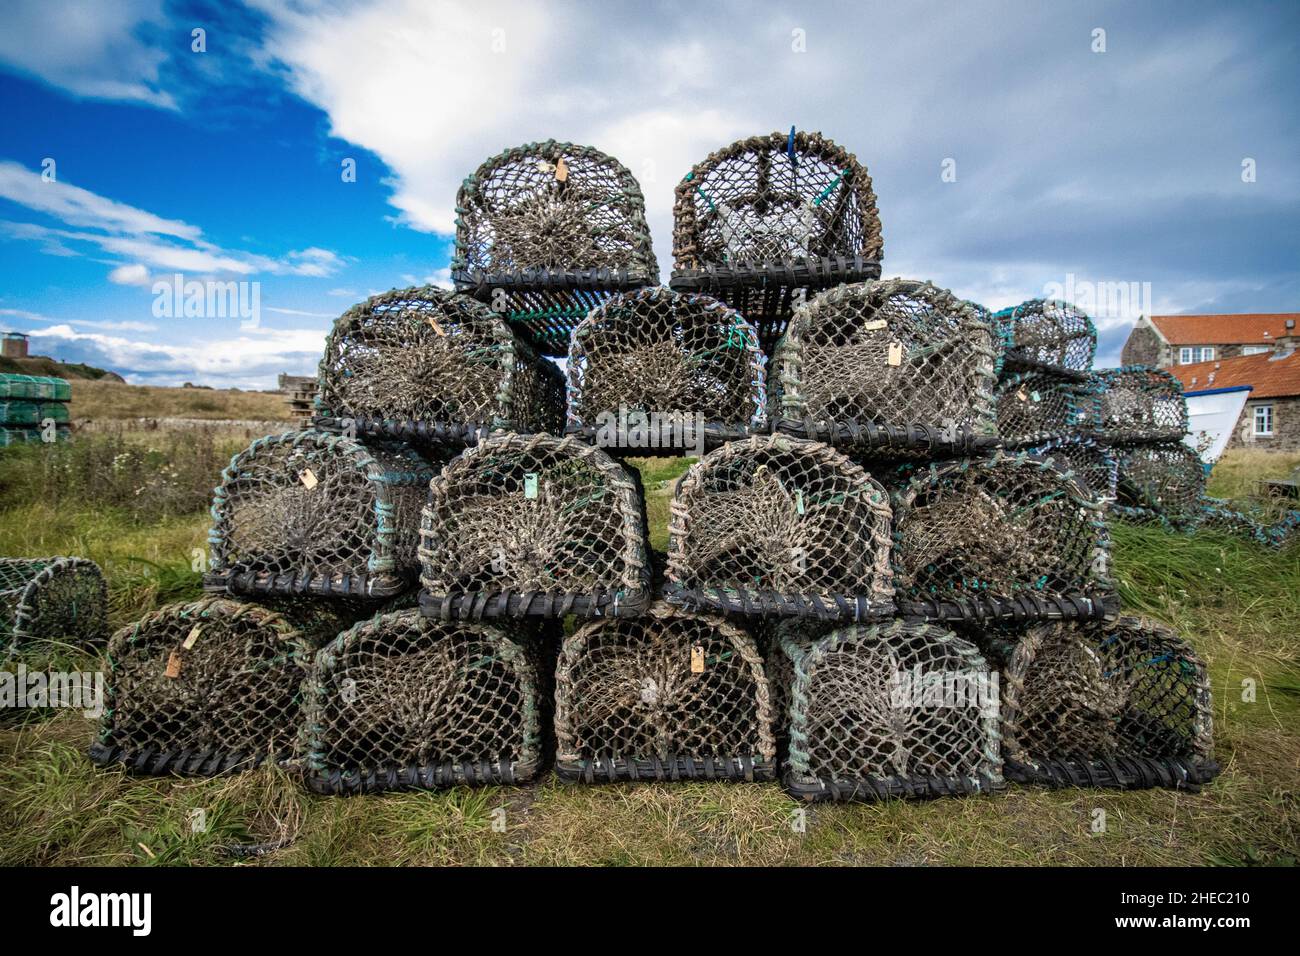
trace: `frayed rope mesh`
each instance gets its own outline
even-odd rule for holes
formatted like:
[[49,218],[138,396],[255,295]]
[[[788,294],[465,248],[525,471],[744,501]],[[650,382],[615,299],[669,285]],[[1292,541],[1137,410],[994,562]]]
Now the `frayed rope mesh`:
[[850,626],[809,642],[788,637],[782,645],[793,663],[786,786],[793,796],[807,800],[875,800],[896,797],[931,797],[980,793],[1001,785],[996,679],[972,643],[934,625],[897,620],[873,626]]
[[1094,371],[1092,378],[1099,390],[1100,406],[1100,428],[1106,440],[1113,443],[1166,440],[1181,440],[1189,431],[1188,411],[1182,383],[1168,371],[1142,366]]
[[1008,371],[1043,368],[1082,377],[1092,366],[1097,344],[1096,329],[1090,317],[1073,305],[1053,300],[1034,299],[995,314],[994,319],[1000,330],[1005,351],[1004,366]]
[[804,437],[904,454],[937,450],[949,453],[993,445],[996,436],[993,406],[995,343],[990,325],[975,310],[928,282],[892,279],[841,286],[825,291],[797,310],[775,351],[771,368],[769,418],[781,429]]
[[1118,471],[1118,500],[1121,505],[1149,509],[1176,523],[1195,521],[1206,486],[1206,476],[1203,463],[1196,452],[1180,441],[1157,444],[1141,445],[1117,449]]
[[279,605],[275,609],[213,596],[195,603],[167,605],[115,633],[109,644],[106,708],[98,737],[89,754],[100,766],[119,762],[135,773],[205,775],[252,768],[267,759],[281,761],[291,759],[300,715],[300,690],[310,659],[311,646],[351,622],[316,605]]
[[667,594],[676,603],[708,609],[843,619],[865,619],[887,615],[894,610],[889,558],[891,512],[887,494],[862,468],[825,444],[776,435],[731,442],[701,458],[679,481],[671,504]]
[[1193,788],[1212,779],[1219,769],[1212,759],[1212,723],[1210,689],[1205,667],[1185,641],[1165,626],[1126,616],[1113,624],[1050,623],[1034,626],[1025,632],[1006,667],[1002,698],[1003,751],[1008,779],[1054,786],[1153,787]]
[[430,616],[563,615],[636,615],[649,600],[650,577],[643,499],[638,479],[599,450],[576,439],[539,436],[494,436],[451,462],[431,484],[431,498],[421,518],[421,605]]
[[514,334],[503,319],[470,297],[428,286],[384,293],[350,309],[335,324],[326,342],[319,374],[317,425],[335,428],[355,423],[355,432],[424,441],[473,441],[480,433],[496,429],[525,432],[559,432],[564,425],[564,375]]
[[999,383],[996,395],[997,430],[1004,447],[1014,448],[1035,445],[1080,435],[1093,435],[1097,430],[1100,418],[1097,395],[1088,384],[1061,378],[1048,372],[1035,371],[1010,374]]
[[1059,470],[1067,471],[1073,476],[1090,499],[1110,503],[1116,499],[1118,466],[1113,449],[1091,438],[1074,437],[1048,442],[1029,450],[1029,455],[1052,460]]
[[692,428],[701,422],[714,440],[747,436],[758,426],[764,398],[764,367],[755,332],[737,311],[708,296],[674,292],[661,286],[614,296],[584,319],[574,333],[567,364],[569,384],[569,429],[591,438],[600,435],[602,421],[618,421],[621,411],[689,416]]
[[82,647],[102,642],[107,635],[107,593],[103,574],[95,562],[75,557],[48,558],[0,558],[0,641],[7,637],[10,651],[16,650],[29,643],[45,641]]
[[1008,455],[998,452],[988,459],[955,461],[918,470],[907,487],[895,496],[895,577],[900,605],[909,613],[940,620],[983,618],[1093,617],[1114,614],[1112,587],[1109,577],[1109,539],[1100,502],[1090,500],[1077,481],[1052,463],[1023,453]]
[[207,587],[249,594],[274,593],[380,598],[395,595],[409,588],[416,575],[417,518],[432,472],[424,460],[407,446],[365,446],[348,438],[319,431],[300,431],[259,439],[233,458],[215,492],[211,509],[213,524],[210,537],[212,571],[204,578]]
[[413,609],[377,616],[341,634],[319,651],[304,689],[305,704],[301,744],[308,786],[316,792],[338,794],[447,787],[456,785],[522,783],[534,778],[542,759],[542,711],[546,686],[539,683],[540,652],[533,637],[513,623],[508,629],[475,623],[431,621]]
[[577,782],[705,778],[719,780],[771,780],[775,774],[775,749],[768,684],[761,659],[751,637],[718,616],[693,614],[657,601],[641,618],[587,623],[564,641],[556,679],[557,769],[562,779]]

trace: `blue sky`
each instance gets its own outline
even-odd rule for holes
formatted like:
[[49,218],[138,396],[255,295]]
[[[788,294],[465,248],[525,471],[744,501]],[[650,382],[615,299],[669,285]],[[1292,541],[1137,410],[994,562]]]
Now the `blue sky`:
[[[136,383],[270,387],[277,372],[312,373],[332,318],[375,291],[447,279],[456,186],[485,158],[511,144],[550,137],[589,143],[622,158],[643,184],[663,278],[671,271],[671,190],[693,161],[740,136],[790,127],[819,129],[854,152],[874,176],[885,237],[884,274],[927,278],[996,309],[1057,288],[1133,290],[1133,297],[1093,308],[1103,336],[1098,364],[1112,364],[1135,312],[1300,310],[1300,4],[958,2],[915,4],[634,4],[615,16],[609,5],[387,0],[365,2],[123,3],[18,0],[0,10],[0,326],[33,333],[33,351],[114,368]],[[154,284],[178,272],[187,279],[258,282],[261,321],[156,316]],[[205,30],[206,52],[193,51],[193,29]],[[355,183],[340,175],[346,159],[356,161]]]

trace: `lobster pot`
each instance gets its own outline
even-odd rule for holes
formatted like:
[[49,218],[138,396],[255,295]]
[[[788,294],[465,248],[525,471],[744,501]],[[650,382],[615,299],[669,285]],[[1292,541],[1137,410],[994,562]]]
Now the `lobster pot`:
[[1092,435],[1097,431],[1099,423],[1098,397],[1089,385],[1046,372],[1015,372],[1003,378],[996,390],[997,431],[1004,447],[1013,448],[1027,447],[1083,435]]
[[338,794],[438,788],[460,785],[522,783],[534,778],[542,759],[542,714],[545,710],[544,689],[539,683],[539,651],[532,636],[512,626],[510,630],[470,622],[429,620],[413,608],[374,617],[341,634],[318,652],[304,688],[305,709],[301,743],[308,787],[317,793]]
[[649,603],[650,577],[643,498],[638,478],[599,450],[574,438],[506,435],[489,438],[451,462],[432,483],[430,501],[424,508],[420,526],[421,606],[428,615],[439,618],[526,615],[636,616]]
[[282,761],[292,757],[300,710],[300,691],[314,643],[335,632],[344,621],[336,614],[298,607],[277,609],[211,596],[195,603],[168,605],[119,630],[109,642],[106,707],[99,735],[89,752],[93,762],[102,766],[119,763],[132,771],[149,774],[209,775],[253,768],[265,760]]
[[781,431],[895,457],[966,454],[996,444],[993,392],[995,384],[995,342],[990,325],[980,314],[947,292],[927,282],[895,279],[840,286],[823,292],[796,311],[772,358],[769,417]]
[[987,459],[956,461],[918,471],[908,486],[895,497],[895,579],[903,612],[933,620],[1068,618],[1114,616],[1116,601],[1107,575],[1109,540],[1102,512],[1104,505],[1089,498],[1077,481],[1048,461],[1022,454],[1008,455],[999,452]]
[[1176,525],[1196,521],[1206,486],[1205,467],[1196,452],[1180,441],[1116,448],[1118,464],[1118,499],[1120,504],[1147,509],[1161,515]]
[[610,294],[655,284],[659,280],[641,189],[629,170],[612,157],[590,147],[550,140],[512,148],[484,162],[461,186],[457,196],[456,242],[450,272],[457,288],[506,311],[510,321],[542,355],[566,356],[570,335],[578,321]]
[[678,481],[671,506],[666,594],[671,602],[690,607],[745,613],[857,620],[888,616],[894,609],[889,557],[891,512],[887,492],[859,466],[825,444],[776,435],[729,443],[703,457]]
[[734,781],[771,780],[775,775],[775,749],[769,688],[762,661],[750,636],[716,616],[692,614],[659,602],[636,620],[607,620],[588,623],[564,641],[556,678],[557,771],[562,780],[584,783],[698,778]]
[[0,558],[0,637],[8,635],[13,649],[38,640],[83,647],[102,642],[107,634],[107,598],[105,582],[100,568],[92,561],[74,557],[48,558]]
[[1215,777],[1219,768],[1212,758],[1211,690],[1204,665],[1184,640],[1161,624],[1125,616],[1112,624],[1056,622],[1035,625],[1025,632],[1005,669],[1002,691],[1002,747],[1007,779],[1056,787],[1071,786],[1134,788],[1166,787],[1193,789]]
[[1083,380],[1092,365],[1097,345],[1097,336],[1094,324],[1086,313],[1072,305],[1054,300],[1035,299],[996,313],[994,317],[1003,341],[1005,371],[1045,370]]
[[1182,383],[1168,371],[1141,366],[1101,370],[1090,376],[1099,396],[1100,429],[1106,441],[1116,443],[1167,441],[1180,441],[1189,431],[1188,413]]
[[1051,441],[1030,450],[1029,455],[1051,459],[1059,470],[1069,472],[1089,498],[1109,504],[1116,499],[1118,467],[1113,449],[1090,438],[1075,437]]
[[569,383],[569,430],[603,446],[629,449],[635,454],[680,453],[704,443],[749,436],[758,426],[764,399],[764,364],[754,330],[736,311],[707,296],[674,292],[661,286],[615,296],[584,319],[574,334],[567,364]]
[[670,284],[679,291],[703,292],[725,300],[756,325],[765,352],[774,348],[795,308],[809,295],[834,285],[878,277],[883,246],[875,196],[867,170],[853,156],[820,134],[790,131],[738,140],[696,164],[676,189],[673,242],[675,265]]
[[8,373],[1,373],[0,378],[0,399],[29,399],[58,402],[66,402],[71,400],[71,383],[67,380],[55,377],[36,376]]
[[427,463],[410,448],[399,445],[366,445],[339,435],[309,430],[258,439],[232,459],[215,491],[211,511],[214,522],[209,536],[211,571],[204,577],[207,588],[241,594],[280,594],[375,598],[388,598],[410,589],[415,579],[418,517],[432,472]]
[[564,375],[523,341],[488,306],[469,297],[430,286],[383,293],[349,310],[336,322],[326,342],[325,354],[320,366],[316,426],[331,429],[352,427],[356,434],[458,445],[495,429],[524,432],[560,432],[564,426]]
[[40,426],[49,421],[66,426],[70,419],[67,405],[60,402],[0,401],[0,424],[19,428]]
[[790,794],[802,800],[877,800],[891,798],[921,798],[982,793],[1002,785],[998,737],[998,682],[973,644],[938,626],[897,620],[872,626],[847,626],[810,643],[787,641],[784,646],[793,663],[789,752],[783,778]]

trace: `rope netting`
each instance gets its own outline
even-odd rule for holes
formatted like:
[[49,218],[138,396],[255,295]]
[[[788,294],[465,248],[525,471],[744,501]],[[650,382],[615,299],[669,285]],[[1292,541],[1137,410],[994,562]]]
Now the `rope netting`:
[[1004,365],[1008,370],[1041,368],[1082,377],[1092,366],[1097,344],[1097,333],[1091,318],[1076,306],[1054,300],[1034,299],[996,313],[994,317],[1001,332],[1005,354]]
[[1180,441],[1141,445],[1116,449],[1118,464],[1118,502],[1122,505],[1151,510],[1177,524],[1194,521],[1198,515],[1206,487],[1206,472],[1202,461],[1195,451]]
[[1002,742],[1008,779],[1054,786],[1143,788],[1156,786],[1192,789],[1216,776],[1219,767],[1212,760],[1212,723],[1210,687],[1205,667],[1187,643],[1167,627],[1142,619],[1127,616],[1111,624],[1056,622],[1036,625],[1025,631],[1005,670],[1002,699]]
[[768,683],[759,654],[750,636],[718,616],[693,614],[658,601],[640,618],[593,621],[564,640],[556,676],[557,770],[562,779],[577,782],[706,778],[736,781],[771,780],[775,775],[775,751]]
[[427,463],[409,447],[397,445],[366,446],[342,436],[318,431],[300,431],[258,439],[232,459],[215,491],[212,506],[213,527],[209,535],[212,571],[204,578],[207,587],[245,594],[284,593],[380,598],[395,595],[409,588],[415,576],[418,516],[432,473]]
[[809,643],[787,639],[783,646],[793,662],[788,759],[784,782],[791,794],[802,799],[875,800],[896,797],[932,797],[985,792],[1002,784],[998,737],[998,681],[973,644],[935,625],[897,620],[874,626],[847,626]]
[[431,499],[424,509],[420,526],[421,606],[434,617],[518,615],[636,615],[649,600],[650,578],[643,495],[635,472],[626,471],[602,451],[571,437],[502,435],[484,441],[447,465],[431,486]]
[[739,313],[713,298],[653,287],[615,296],[593,312],[576,328],[568,357],[569,428],[591,439],[603,433],[602,422],[625,422],[628,413],[650,414],[650,427],[657,423],[670,429],[669,442],[662,442],[663,427],[656,430],[657,443],[642,453],[679,446],[671,430],[703,428],[713,441],[746,436],[756,428],[763,409],[764,367],[755,332]]
[[412,609],[374,617],[349,629],[322,648],[316,657],[303,693],[305,699],[300,749],[304,757],[307,785],[315,792],[337,794],[436,788],[472,784],[510,784],[531,781],[541,764],[546,682],[535,637],[516,625],[507,629],[475,623],[431,621]]
[[1117,498],[1117,487],[1118,465],[1112,448],[1091,438],[1067,438],[1045,443],[1029,450],[1030,455],[1052,460],[1060,470],[1069,472],[1091,499],[1112,502]]
[[795,313],[771,360],[769,417],[783,430],[824,441],[869,447],[885,453],[967,452],[994,444],[995,341],[991,327],[974,309],[928,282],[892,279],[839,286],[821,293]]
[[1106,440],[1113,443],[1164,440],[1181,440],[1189,431],[1188,413],[1182,383],[1168,371],[1141,366],[1096,371],[1092,376],[1100,392],[1100,427]]
[[194,603],[168,605],[119,630],[109,642],[106,708],[99,736],[89,755],[99,765],[121,763],[136,773],[206,775],[251,768],[267,759],[280,761],[292,758],[300,714],[300,690],[310,658],[311,646],[351,622],[320,605],[284,604],[271,608],[212,596]]
[[559,432],[564,426],[564,375],[513,333],[504,320],[475,299],[430,286],[387,292],[350,309],[337,320],[328,338],[320,368],[316,424],[337,429],[353,422],[357,434],[439,442],[471,440],[492,429]]
[[1004,377],[998,385],[996,395],[997,433],[1005,447],[1022,447],[1096,432],[1099,421],[1098,397],[1088,385],[1062,378],[1045,371],[1019,372]]
[[720,610],[860,620],[893,613],[893,591],[889,561],[891,512],[887,492],[860,467],[827,445],[773,434],[729,443],[703,457],[680,478],[671,505],[667,578],[669,599],[680,604]]
[[1104,502],[1091,500],[1076,480],[1047,461],[1023,453],[1011,455],[998,452],[987,459],[955,461],[918,470],[907,487],[895,496],[895,577],[901,608],[937,621],[982,618],[1094,617],[1114,614],[1112,587],[1108,577],[1109,538],[1103,516]]
[[107,596],[105,580],[99,567],[92,561],[74,557],[48,558],[0,558],[0,640],[5,640],[11,652],[31,642],[49,642],[82,647],[102,642],[106,636],[107,620]]

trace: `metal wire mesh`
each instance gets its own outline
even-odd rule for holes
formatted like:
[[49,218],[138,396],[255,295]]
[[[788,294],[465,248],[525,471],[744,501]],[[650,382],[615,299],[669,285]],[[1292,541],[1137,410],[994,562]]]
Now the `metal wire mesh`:
[[431,499],[423,511],[420,528],[421,605],[430,616],[462,616],[599,614],[632,616],[643,610],[649,598],[650,578],[643,499],[638,479],[599,450],[573,438],[505,435],[489,438],[450,463],[431,484]]
[[[707,296],[673,292],[660,286],[614,296],[584,319],[574,333],[567,364],[569,383],[569,430],[596,439],[618,423],[626,422],[629,414],[651,416],[684,437],[686,429],[704,428],[712,441],[749,435],[758,425],[763,405],[764,369],[754,330],[736,311]],[[642,454],[680,446],[669,432],[669,442],[662,442],[662,427],[656,433],[657,442]]]
[[1205,467],[1196,452],[1181,442],[1165,442],[1117,449],[1118,471],[1118,500],[1121,505],[1150,509],[1175,523],[1195,521],[1206,486]]
[[1030,455],[1052,460],[1060,470],[1069,472],[1091,499],[1107,503],[1115,501],[1117,494],[1118,464],[1112,448],[1093,439],[1076,437],[1062,439],[1045,443],[1029,450]]
[[212,508],[213,526],[209,536],[212,569],[205,579],[207,587],[248,594],[276,593],[330,595],[376,598],[392,596],[410,588],[416,573],[417,519],[432,472],[426,462],[409,447],[397,445],[366,446],[342,436],[316,431],[299,431],[259,439],[233,458],[214,493]]
[[671,507],[667,579],[669,600],[689,606],[753,613],[861,619],[891,614],[893,590],[889,562],[891,512],[887,494],[862,468],[825,444],[776,435],[731,442],[703,457],[679,480]]
[[542,716],[546,687],[539,672],[540,651],[532,634],[513,624],[509,629],[475,623],[431,621],[412,608],[372,618],[339,635],[317,654],[304,690],[304,716],[301,743],[308,787],[317,792],[335,794],[435,788],[469,784],[522,783],[534,778],[542,759]]
[[100,765],[120,763],[136,773],[207,775],[251,768],[268,759],[280,761],[292,757],[300,710],[300,688],[308,665],[311,645],[349,622],[319,605],[266,607],[212,596],[194,603],[168,605],[119,630],[109,642],[106,708],[97,741],[90,750],[91,760]]
[[1096,371],[1092,377],[1100,392],[1100,427],[1107,441],[1116,442],[1179,440],[1189,431],[1188,413],[1182,383],[1168,371],[1141,366]]
[[1081,376],[1091,368],[1097,345],[1096,329],[1091,319],[1083,311],[1072,305],[1054,300],[1034,299],[997,313],[994,317],[1000,329],[1005,350],[1004,367],[1008,370],[1043,368]]
[[107,598],[105,581],[99,567],[93,562],[82,558],[55,557],[51,558],[0,558],[0,636],[9,635],[10,651],[29,643],[45,641],[85,646],[102,642],[107,634]]
[[1049,623],[1033,626],[1024,633],[1006,668],[1002,699],[1002,741],[1008,779],[1056,786],[1163,787],[1192,788],[1213,778],[1219,768],[1212,761],[1212,723],[1210,689],[1205,667],[1185,641],[1168,628],[1144,619],[1125,617],[1112,624]]
[[863,446],[894,454],[967,451],[992,445],[996,436],[993,404],[995,344],[991,327],[975,310],[928,282],[892,279],[839,286],[824,292],[796,311],[773,356],[769,416],[781,430],[839,444]]
[[558,432],[564,427],[564,375],[514,334],[503,319],[472,298],[429,286],[384,293],[350,309],[336,322],[327,340],[319,375],[317,425],[336,428],[353,422],[357,434],[427,441],[471,441],[491,429]]
[[930,797],[984,792],[1002,784],[998,742],[998,681],[972,643],[934,625],[897,620],[875,626],[847,626],[809,644],[787,639],[783,646],[793,662],[789,751],[785,783],[792,794],[802,799],[873,800],[894,797]]
[[1109,539],[1102,513],[1103,503],[1091,500],[1078,483],[1049,462],[1023,453],[1010,455],[999,452],[986,459],[955,461],[918,470],[907,487],[895,496],[895,576],[900,605],[911,613],[939,620],[981,618],[1094,617],[1115,613],[1108,572]]
[[1100,421],[1099,398],[1090,385],[1062,378],[1044,371],[1012,373],[999,383],[996,393],[997,432],[1005,447],[1024,447],[1096,432]]
[[775,749],[768,684],[761,659],[750,636],[717,616],[693,614],[657,601],[643,617],[632,620],[600,620],[581,627],[564,641],[556,678],[557,769],[562,779],[578,782],[704,778],[735,781],[772,779],[775,774]]

